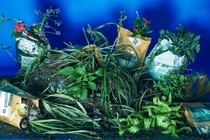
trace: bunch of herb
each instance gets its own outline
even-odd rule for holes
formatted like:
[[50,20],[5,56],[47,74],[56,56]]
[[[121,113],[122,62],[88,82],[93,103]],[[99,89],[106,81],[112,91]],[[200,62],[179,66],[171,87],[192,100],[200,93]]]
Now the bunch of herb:
[[199,45],[200,36],[195,35],[195,34],[188,31],[187,30],[184,26],[180,24],[177,28],[176,27],[177,32],[171,32],[167,30],[160,30],[160,37],[158,41],[159,44],[163,39],[171,40],[172,41],[172,45],[175,47],[173,53],[179,56],[185,56],[188,62],[189,63],[194,61],[196,57],[196,55],[200,50],[200,43]]
[[152,89],[156,92],[159,92],[166,96],[169,96],[167,95],[172,94],[173,99],[185,99],[186,95],[185,94],[185,83],[186,79],[185,75],[177,73],[172,73],[171,71],[171,73],[164,76],[165,81],[154,81],[154,85],[153,83]]
[[57,74],[63,75],[67,76],[67,80],[69,78],[74,82],[69,85],[67,85],[67,87],[63,88],[65,89],[60,92],[63,94],[70,94],[82,100],[84,100],[88,99],[88,89],[92,89],[90,90],[95,91],[97,90],[96,79],[103,76],[103,69],[101,68],[93,72],[89,72],[83,67],[72,67],[68,66],[70,67],[66,67],[60,70],[59,70]]

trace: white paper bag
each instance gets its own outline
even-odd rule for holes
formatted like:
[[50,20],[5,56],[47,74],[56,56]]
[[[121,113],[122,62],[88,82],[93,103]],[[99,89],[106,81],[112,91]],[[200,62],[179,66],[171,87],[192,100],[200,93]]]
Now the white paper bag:
[[[184,65],[185,57],[183,56],[180,57],[174,54],[173,55],[174,46],[172,45],[172,41],[170,40],[163,39],[160,44],[155,46],[148,56],[146,58],[145,62],[145,66],[147,66],[147,69],[150,76],[155,80],[160,81],[164,81],[164,77],[162,77],[166,75],[170,72],[180,72],[182,66]],[[155,57],[153,57],[154,55],[155,53]]]

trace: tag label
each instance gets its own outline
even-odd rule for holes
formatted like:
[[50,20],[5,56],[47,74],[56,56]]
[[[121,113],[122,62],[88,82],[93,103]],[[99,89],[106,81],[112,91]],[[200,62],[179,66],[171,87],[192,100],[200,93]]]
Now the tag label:
[[128,37],[129,40],[135,47],[141,44],[140,38],[139,40],[137,37]]
[[12,103],[13,95],[12,94],[1,91],[0,92],[0,115],[4,116],[9,117],[11,113]]

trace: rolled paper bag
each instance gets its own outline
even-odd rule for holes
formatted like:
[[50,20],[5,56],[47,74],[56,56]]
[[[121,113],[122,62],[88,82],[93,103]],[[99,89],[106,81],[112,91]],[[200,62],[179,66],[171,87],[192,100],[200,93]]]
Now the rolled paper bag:
[[[132,36],[133,34],[134,33],[122,27],[119,28],[117,43],[116,47],[119,51],[120,49],[120,53],[124,53],[123,55],[119,56],[118,61],[120,66],[127,68],[131,68],[136,69],[134,68],[139,68],[144,65],[145,56],[147,52],[149,45],[151,42],[151,38],[147,37],[144,37],[139,34],[134,37]],[[127,59],[129,60],[126,60]]]

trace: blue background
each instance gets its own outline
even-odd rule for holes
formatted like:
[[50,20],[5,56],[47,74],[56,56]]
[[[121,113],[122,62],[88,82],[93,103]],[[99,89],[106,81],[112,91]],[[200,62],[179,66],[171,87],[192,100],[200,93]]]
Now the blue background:
[[[30,0],[5,0],[7,1],[0,0],[0,14],[4,14],[6,18],[12,17],[23,21],[28,25],[39,22],[38,17],[33,13],[34,9],[39,9],[44,12],[51,5],[55,8],[60,8],[61,12],[58,19],[63,22],[62,26],[57,29],[61,31],[61,36],[47,35],[52,47],[56,47],[63,48],[67,46],[62,42],[71,42],[75,45],[86,45],[86,41],[81,27],[87,28],[87,24],[90,24],[93,28],[108,22],[114,22],[118,23],[118,19],[120,15],[120,10],[126,10],[126,14],[128,18],[124,23],[124,27],[131,28],[136,15],[135,12],[138,11],[140,16],[148,19],[152,22],[150,27],[154,31],[151,35],[152,39],[148,53],[155,45],[159,36],[159,29],[166,29],[174,31],[178,24],[183,24],[192,32],[201,36],[200,45],[201,43],[201,51],[197,56],[195,62],[191,64],[189,68],[191,68],[199,72],[204,72],[210,75],[210,68],[209,64],[210,54],[210,4],[210,0],[137,0],[65,0],[65,2],[60,0],[42,0],[38,1]],[[15,74],[18,70],[17,64],[8,54],[8,53],[0,49],[0,75],[10,75]],[[0,25],[0,43],[3,43],[8,46],[14,46],[10,50],[15,58],[16,57],[15,46],[15,38],[10,38],[15,22],[9,22],[3,25]],[[111,27],[103,31],[111,43],[116,39],[117,33],[115,27]]]

